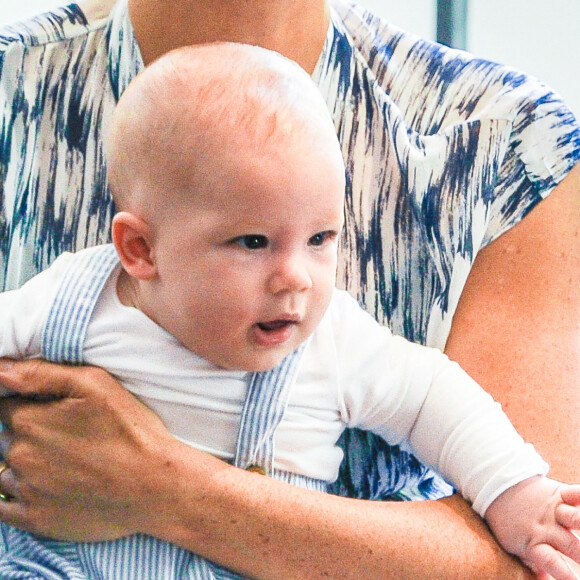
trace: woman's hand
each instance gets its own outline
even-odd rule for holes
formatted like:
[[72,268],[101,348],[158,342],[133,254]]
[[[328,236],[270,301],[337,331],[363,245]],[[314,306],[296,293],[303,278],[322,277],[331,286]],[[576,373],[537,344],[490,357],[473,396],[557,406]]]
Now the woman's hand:
[[[155,466],[161,467],[162,447],[176,444],[159,418],[109,375],[100,369],[89,367],[60,366],[37,360],[14,362],[0,360],[0,384],[18,396],[0,398],[0,419],[8,428],[1,434],[8,469],[0,475],[0,492],[14,497],[10,502],[0,502],[0,520],[42,535],[70,540],[87,541],[112,539],[139,531],[139,523],[154,497],[147,492],[148,480],[155,477]],[[144,464],[151,466],[147,473],[143,473]]]

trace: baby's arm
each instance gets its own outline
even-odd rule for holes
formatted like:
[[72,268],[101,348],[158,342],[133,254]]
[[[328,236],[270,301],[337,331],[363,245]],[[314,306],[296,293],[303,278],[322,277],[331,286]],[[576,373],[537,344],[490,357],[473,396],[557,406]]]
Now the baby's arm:
[[573,572],[563,556],[567,556],[580,564],[580,542],[571,530],[580,530],[580,485],[566,485],[541,476],[536,476],[523,481],[506,490],[491,503],[484,516],[494,535],[505,550],[519,557],[540,578],[552,577],[558,580],[575,580],[579,577]]
[[[337,358],[348,423],[377,433],[392,445],[407,440],[416,454],[454,484],[464,498],[471,502],[475,511],[486,519],[497,540],[505,550],[517,556],[544,580],[551,577],[560,580],[575,580],[577,576],[566,563],[565,555],[580,564],[580,542],[571,531],[580,527],[580,486],[565,485],[546,478],[548,466],[530,444],[526,444],[497,403],[457,365],[435,349],[429,349],[392,336],[373,322],[362,320],[367,315],[348,310],[350,303],[344,302],[334,322],[337,328],[348,319],[349,328],[355,328],[355,321],[366,329],[357,328],[356,342],[344,337],[349,333],[336,332]],[[348,374],[351,366],[359,371]]]
[[505,550],[519,557],[540,579],[573,580],[580,578],[566,562],[565,555],[580,564],[580,542],[571,531],[580,528],[580,485],[570,486],[545,478],[540,457],[531,445],[524,443],[498,405],[457,367],[450,366],[436,373],[416,422],[410,434],[410,440],[416,449],[433,465],[456,484],[461,494],[472,502],[475,510],[484,517],[497,540]]
[[[457,365],[451,362],[439,351],[411,344],[399,337],[379,337],[389,331],[369,327],[364,336],[371,337],[374,348],[363,349],[364,340],[338,349],[339,353],[346,352],[363,359],[362,389],[355,375],[346,376],[346,362],[341,366],[343,385],[357,385],[358,390],[343,388],[349,420],[382,436],[392,445],[407,439],[418,456],[454,484],[464,498],[471,502],[476,512],[485,517],[494,535],[505,550],[517,556],[543,579],[573,580],[577,577],[567,564],[564,555],[580,563],[580,543],[570,530],[580,528],[580,486],[565,486],[544,477],[549,468],[532,446],[524,442],[498,404]],[[386,384],[381,387],[381,375]],[[341,356],[340,361],[351,359]]]
[[[55,261],[51,267],[37,275],[27,282],[19,289],[0,293],[0,357],[8,357],[16,359],[37,358],[41,356],[41,338],[42,324],[53,296],[54,288],[72,254],[64,254]],[[0,395],[6,395],[6,389],[0,391]]]

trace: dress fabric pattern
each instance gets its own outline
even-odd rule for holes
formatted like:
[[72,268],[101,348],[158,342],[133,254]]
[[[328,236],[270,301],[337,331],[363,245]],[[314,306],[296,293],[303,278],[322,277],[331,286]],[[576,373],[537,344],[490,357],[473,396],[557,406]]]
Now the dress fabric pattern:
[[[347,166],[346,225],[341,243],[338,285],[353,294],[368,311],[397,334],[419,343],[443,348],[459,297],[478,251],[514,225],[551,192],[580,158],[580,130],[571,112],[547,86],[521,73],[415,37],[388,24],[355,4],[337,0],[331,6],[331,26],[314,75],[332,114]],[[102,17],[73,4],[4,30],[0,35],[0,289],[16,288],[65,251],[73,251],[110,241],[110,224],[114,209],[107,186],[103,141],[117,99],[143,64],[128,16],[126,0],[118,0],[110,16]],[[389,447],[375,437],[355,430],[344,435],[347,456],[335,492],[369,498],[441,497],[450,488],[401,449]]]

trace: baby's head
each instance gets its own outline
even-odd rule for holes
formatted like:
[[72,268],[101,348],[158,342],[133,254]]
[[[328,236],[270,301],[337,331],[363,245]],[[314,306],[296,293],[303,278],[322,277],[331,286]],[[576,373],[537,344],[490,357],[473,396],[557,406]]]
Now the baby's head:
[[323,99],[307,74],[293,63],[263,48],[222,43],[178,49],[154,62],[132,82],[120,100],[113,120],[108,143],[109,182],[119,211],[113,222],[113,238],[124,268],[118,291],[123,303],[137,307],[198,354],[224,369],[263,370],[273,367],[312,333],[328,306],[334,282],[338,236],[341,228],[344,187],[344,167],[334,128]]

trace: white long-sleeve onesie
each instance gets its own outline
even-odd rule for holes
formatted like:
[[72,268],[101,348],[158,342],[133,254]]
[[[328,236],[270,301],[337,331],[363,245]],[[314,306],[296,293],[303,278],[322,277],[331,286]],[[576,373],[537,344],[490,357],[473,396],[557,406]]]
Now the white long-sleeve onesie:
[[[547,472],[547,465],[529,444],[523,442],[499,406],[472,379],[438,350],[412,344],[377,324],[347,293],[336,290],[328,310],[308,345],[283,418],[276,432],[275,468],[331,482],[336,478],[343,453],[335,444],[344,427],[357,427],[378,433],[390,444],[409,443],[414,453],[453,483],[481,516],[501,492],[526,478]],[[105,368],[160,415],[172,434],[192,445],[229,461],[233,456],[239,421],[250,373],[222,370],[194,354],[138,310],[121,305],[116,293],[117,267],[105,286],[89,325],[83,353],[85,363]],[[0,295],[0,356],[27,358],[41,356],[41,330],[47,317],[58,281],[75,255],[65,253],[48,269],[17,290]]]

